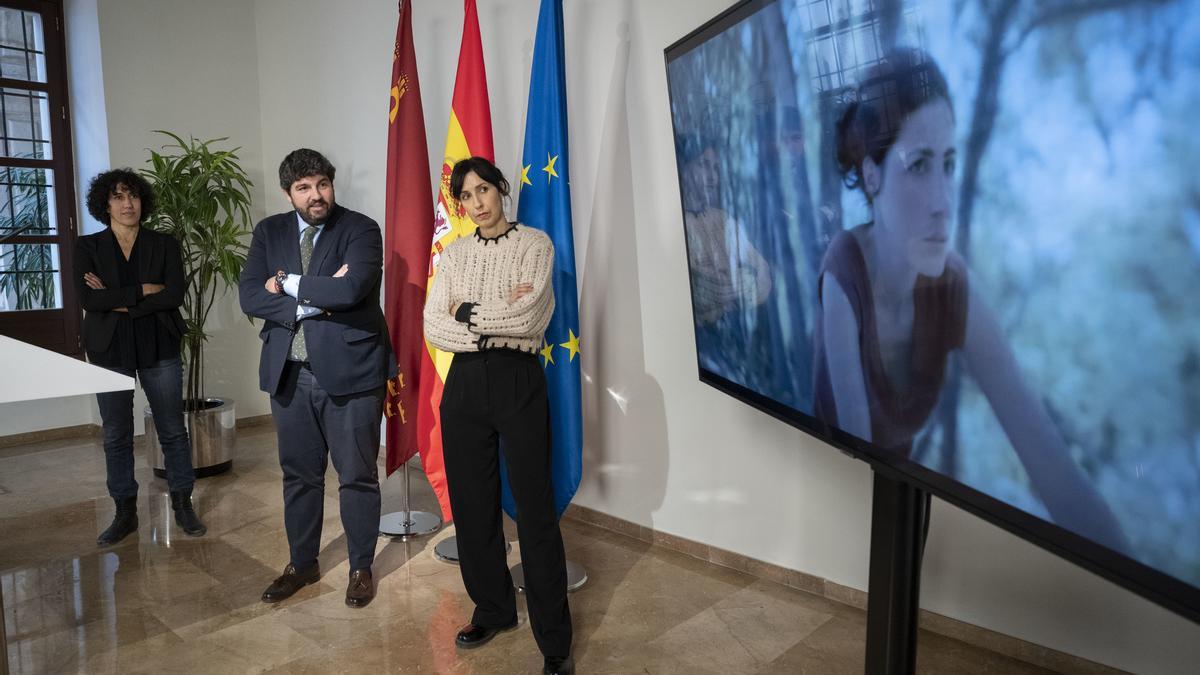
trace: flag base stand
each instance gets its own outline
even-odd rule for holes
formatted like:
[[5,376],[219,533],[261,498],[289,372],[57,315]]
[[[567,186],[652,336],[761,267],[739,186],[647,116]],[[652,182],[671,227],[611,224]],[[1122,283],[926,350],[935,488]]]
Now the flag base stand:
[[440,529],[442,522],[438,516],[424,511],[412,511],[410,503],[409,464],[404,462],[404,510],[382,515],[380,520],[379,529],[380,534],[406,541],[411,538],[432,534]]
[[[439,561],[451,564],[459,565],[459,557],[456,537],[452,536],[444,539],[434,546],[434,556]],[[505,548],[506,556],[512,549],[511,543],[505,541]]]
[[[583,586],[588,580],[588,576],[585,569],[580,565],[570,560],[566,560],[567,584],[567,592],[574,592]],[[518,593],[524,593],[525,589],[523,565],[519,563],[510,568],[510,573],[512,577],[514,586]]]
[[403,541],[417,537],[426,536],[439,530],[441,525],[441,519],[433,514],[421,511],[398,511],[382,515],[380,522],[380,534],[399,539]]

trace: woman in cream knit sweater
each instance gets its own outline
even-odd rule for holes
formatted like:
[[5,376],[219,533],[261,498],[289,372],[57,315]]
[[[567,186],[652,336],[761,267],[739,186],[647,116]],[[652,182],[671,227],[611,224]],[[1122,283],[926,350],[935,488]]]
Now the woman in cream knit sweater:
[[442,252],[424,312],[426,340],[440,349],[455,353],[445,384],[440,407],[444,458],[464,584],[476,607],[470,622],[456,635],[456,646],[468,650],[517,625],[515,594],[507,563],[500,511],[500,442],[517,511],[518,530],[531,626],[549,672],[573,672],[571,620],[567,601],[565,559],[551,485],[549,409],[545,376],[537,355],[554,308],[552,277],[555,249],[544,231],[505,221],[503,203],[510,187],[500,171],[486,159],[475,157],[457,162],[451,176],[451,191],[477,227],[475,234],[455,240]]

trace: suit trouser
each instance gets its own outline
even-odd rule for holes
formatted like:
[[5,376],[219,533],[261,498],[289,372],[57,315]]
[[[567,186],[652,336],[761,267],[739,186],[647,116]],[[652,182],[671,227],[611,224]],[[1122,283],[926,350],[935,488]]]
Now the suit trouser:
[[323,389],[307,365],[289,361],[285,366],[279,393],[270,398],[278,440],[279,460],[283,475],[284,516],[290,551],[290,562],[302,572],[317,564],[324,511],[324,477],[328,461],[331,457],[339,479],[340,514],[348,545],[350,570],[369,568],[373,561],[377,541],[380,516],[380,493],[377,464],[384,388],[343,396],[334,396]]
[[517,510],[518,532],[531,625],[536,640],[544,656],[567,656],[570,652],[572,630],[567,594],[565,557],[551,483],[549,409],[545,376],[535,355],[506,350],[455,354],[443,393],[440,407],[444,458],[464,584],[476,607],[471,623],[487,627],[500,627],[517,621],[515,592],[506,561],[500,503],[499,444],[502,440],[509,481]]

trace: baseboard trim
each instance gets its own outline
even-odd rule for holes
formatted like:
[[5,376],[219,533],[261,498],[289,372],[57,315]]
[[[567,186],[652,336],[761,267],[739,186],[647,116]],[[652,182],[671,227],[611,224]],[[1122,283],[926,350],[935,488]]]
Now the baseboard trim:
[[240,429],[247,428],[251,428],[265,425],[269,425],[273,423],[271,414],[260,415],[243,417],[236,420],[236,428]]
[[22,445],[42,442],[76,438],[99,438],[101,433],[101,426],[94,424],[78,425],[26,432],[15,434],[0,436],[0,448],[7,448]]
[[[714,564],[740,571],[760,579],[771,581],[863,610],[867,608],[867,593],[826,579],[653,529],[583,506],[571,503],[564,514],[566,518],[605,529]],[[1124,672],[1089,660],[922,609],[920,613],[921,628],[1040,667],[1060,672],[1109,674]]]
[[[83,424],[0,436],[0,448],[5,448],[42,442],[78,438],[100,438],[102,433],[102,426],[95,424]],[[250,428],[272,424],[272,418],[270,414],[243,417],[236,420],[237,429]]]

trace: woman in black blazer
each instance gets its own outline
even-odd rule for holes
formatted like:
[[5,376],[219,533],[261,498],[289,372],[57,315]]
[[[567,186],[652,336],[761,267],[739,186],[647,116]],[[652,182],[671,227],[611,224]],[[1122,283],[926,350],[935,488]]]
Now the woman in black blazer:
[[[78,238],[75,253],[75,282],[85,314],[83,326],[84,346],[90,363],[136,378],[147,394],[163,454],[175,521],[188,535],[199,536],[207,532],[190,503],[194,480],[189,437],[184,422],[180,341],[187,329],[180,312],[186,285],[179,245],[172,235],[143,228],[140,224],[154,211],[154,192],[147,181],[129,169],[116,169],[96,175],[89,187],[86,206],[93,217],[108,226],[104,231]],[[96,540],[100,546],[115,544],[137,529],[137,483],[134,477],[133,436],[133,391],[96,394],[102,419],[108,490],[116,505],[114,521]]]

